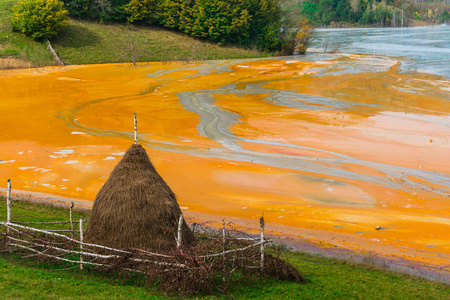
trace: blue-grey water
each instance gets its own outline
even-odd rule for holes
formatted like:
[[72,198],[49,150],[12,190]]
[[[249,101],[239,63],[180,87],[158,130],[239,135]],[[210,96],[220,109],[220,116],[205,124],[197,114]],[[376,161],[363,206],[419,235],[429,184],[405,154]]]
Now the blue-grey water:
[[328,44],[328,49],[332,49],[340,45],[338,51],[348,53],[371,54],[378,55],[389,57],[399,57],[402,61],[402,65],[400,71],[408,72],[413,71],[436,74],[450,79],[450,26],[444,25],[439,26],[427,27],[391,28],[358,28],[336,29],[317,29],[317,36],[312,45],[311,49],[314,51],[323,51],[325,44]]

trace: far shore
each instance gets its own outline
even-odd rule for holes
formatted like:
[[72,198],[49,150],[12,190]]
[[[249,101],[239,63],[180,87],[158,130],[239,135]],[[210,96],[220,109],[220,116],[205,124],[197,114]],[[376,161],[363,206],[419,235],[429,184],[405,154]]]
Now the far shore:
[[361,26],[360,24],[338,23],[332,25],[321,27],[317,27],[315,28],[319,30],[326,29],[360,29],[365,28],[363,29],[374,28],[384,29],[388,28],[397,29],[403,28],[418,27],[429,27],[440,26],[444,24],[447,25],[449,24],[445,23],[435,23],[418,20],[412,20],[409,25],[409,26],[400,27],[382,26],[373,26],[373,24],[371,24],[367,26]]

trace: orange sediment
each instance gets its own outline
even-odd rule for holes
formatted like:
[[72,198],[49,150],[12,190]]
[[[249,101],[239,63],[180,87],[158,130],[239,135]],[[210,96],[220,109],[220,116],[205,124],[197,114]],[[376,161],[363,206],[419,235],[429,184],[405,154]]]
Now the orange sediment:
[[437,266],[450,265],[450,164],[448,160],[450,133],[450,81],[433,75],[397,73],[395,60],[382,71],[336,74],[332,73],[356,62],[348,58],[324,62],[283,61],[279,60],[192,63],[153,63],[134,66],[123,64],[98,65],[7,71],[0,71],[0,132],[0,178],[12,178],[14,189],[93,201],[98,191],[133,140],[133,112],[137,110],[139,137],[158,171],[176,193],[181,207],[193,217],[197,213],[254,221],[264,212],[265,219],[278,233],[306,238],[335,246],[375,252]]

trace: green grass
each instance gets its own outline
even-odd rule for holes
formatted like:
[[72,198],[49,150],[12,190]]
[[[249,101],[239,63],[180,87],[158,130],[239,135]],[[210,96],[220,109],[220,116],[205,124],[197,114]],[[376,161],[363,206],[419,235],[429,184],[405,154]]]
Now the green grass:
[[[95,22],[83,21],[71,19],[70,24],[67,28],[51,41],[52,45],[64,63],[71,64],[111,63],[120,62],[132,62],[134,57],[137,62],[187,60],[251,58],[267,55],[254,50],[243,49],[236,47],[221,47],[216,44],[198,40],[183,34],[156,27],[134,26],[129,26],[122,24],[100,24]],[[20,33],[11,31],[12,6],[20,0],[0,0],[0,58],[15,58],[19,60],[29,62],[34,66],[44,66],[53,64],[52,56],[44,44],[33,40]]]
[[[414,277],[402,275],[368,267],[306,254],[286,251],[285,255],[287,260],[300,269],[309,283],[303,284],[291,283],[273,279],[256,279],[245,282],[240,282],[230,287],[230,292],[228,296],[218,294],[200,297],[191,297],[195,299],[230,299],[230,295],[233,299],[448,299],[450,295],[450,287],[445,285]],[[34,258],[24,258],[16,254],[2,253],[0,257],[0,299],[158,299],[177,298],[166,296],[157,290],[156,286],[146,286],[137,283],[143,279],[135,277],[124,280],[112,275],[102,274],[87,270],[81,271],[76,268],[66,269],[71,266],[39,262]],[[67,220],[69,211],[49,206],[33,204],[26,202],[14,201],[12,212],[13,221],[45,221]],[[6,205],[4,199],[0,199],[0,220],[6,220]],[[75,213],[86,218],[88,215],[84,213]]]
[[0,58],[13,58],[18,60],[12,65],[5,65],[0,62],[0,69],[12,67],[42,66],[51,65],[53,64],[53,59],[51,53],[47,50],[45,45],[35,41],[18,32],[12,32],[11,25],[12,6],[19,1],[18,0],[0,0]]

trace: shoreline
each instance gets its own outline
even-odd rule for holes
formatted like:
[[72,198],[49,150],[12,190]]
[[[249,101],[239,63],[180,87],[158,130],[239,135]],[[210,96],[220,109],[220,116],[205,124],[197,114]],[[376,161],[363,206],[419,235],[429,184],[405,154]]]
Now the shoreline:
[[357,25],[359,26],[351,26],[355,24],[344,23],[340,23],[342,24],[337,23],[340,27],[335,26],[333,27],[329,26],[323,27],[315,27],[315,29],[384,29],[388,28],[397,29],[405,28],[422,27],[431,27],[440,26],[444,24],[447,25],[447,23],[433,23],[422,21],[415,20],[411,20],[411,22],[410,26],[397,27],[387,26],[379,27],[381,26],[371,26],[372,24],[368,26],[362,26],[358,24]]
[[[423,22],[415,22],[414,20],[412,26],[402,27],[383,27],[361,26],[355,26],[347,25],[339,27],[316,27],[313,29],[317,32],[340,30],[370,29],[401,29],[438,27],[448,23],[443,23],[439,24]],[[3,57],[0,57],[0,65],[3,63],[9,66],[5,68],[0,67],[0,71],[26,70],[39,69],[53,67],[60,67],[62,66],[55,66],[53,63],[48,65],[40,66],[32,66],[29,61],[20,59],[12,56],[7,56]],[[189,63],[196,62],[220,60],[224,60],[224,59],[200,59],[173,60],[167,61],[160,60],[137,62],[137,66],[144,64],[165,62],[170,63],[177,63],[184,62]],[[89,65],[117,64],[133,64],[130,62],[124,62],[120,63],[114,62],[102,62],[98,61],[98,62],[83,64],[66,64],[62,67],[81,66]],[[270,56],[270,57],[262,55],[252,58],[255,59],[266,59],[280,56]],[[229,58],[225,60],[250,59],[243,57],[241,58]],[[18,67],[10,67],[10,65],[18,65]],[[289,55],[288,57],[293,55]]]
[[[420,263],[414,260],[381,254],[373,251],[369,251],[361,249],[357,250],[343,247],[338,247],[319,240],[309,239],[298,234],[298,228],[281,224],[271,223],[266,223],[266,232],[267,236],[278,244],[285,246],[291,251],[300,252],[353,263],[357,265],[359,264],[397,273],[426,279],[440,283],[450,284],[450,269],[427,263]],[[51,206],[63,209],[69,207],[71,202],[75,203],[74,211],[91,211],[94,202],[92,201],[59,196],[45,193],[35,192],[29,192],[17,190],[12,190],[11,197],[12,201],[18,201]],[[222,224],[222,220],[226,220],[241,230],[247,232],[248,234],[256,236],[259,229],[257,219],[249,219],[240,217],[222,216],[182,209],[183,214],[186,216],[186,221],[190,223],[195,222],[205,223],[214,228],[221,228]],[[0,195],[6,198],[6,188],[0,188]]]

